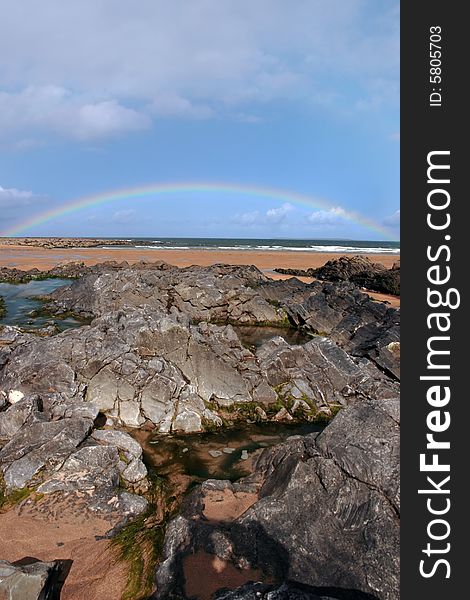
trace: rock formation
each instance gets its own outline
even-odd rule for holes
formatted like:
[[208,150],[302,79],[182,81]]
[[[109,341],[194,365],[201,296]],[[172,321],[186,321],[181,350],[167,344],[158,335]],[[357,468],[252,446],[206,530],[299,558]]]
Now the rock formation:
[[[244,586],[237,592],[213,591],[227,598],[250,598],[259,593],[271,598],[335,597],[335,588],[389,600],[397,597],[398,487],[399,311],[373,301],[350,282],[269,281],[257,268],[222,265],[178,269],[164,263],[130,265],[110,263],[93,267],[77,265],[60,269],[79,278],[49,295],[47,309],[52,313],[73,313],[91,319],[90,324],[55,335],[35,335],[14,327],[0,327],[0,484],[6,496],[24,487],[46,495],[81,495],[93,511],[117,514],[122,522],[146,510],[147,471],[139,444],[120,428],[152,427],[161,432],[195,432],[223,425],[225,419],[327,419],[343,408],[322,434],[294,438],[262,454],[252,477],[233,485],[233,489],[258,492],[260,499],[244,514],[229,524],[207,522],[201,512],[206,491],[212,486],[231,486],[230,482],[207,482],[187,500],[182,512],[168,527],[164,559],[157,575],[159,598],[184,598],[185,556],[205,552],[237,570],[250,568],[273,584],[261,590]],[[244,345],[234,325],[275,326],[280,334],[254,348]],[[282,332],[292,326],[311,336],[305,344],[289,344]]]
[[310,268],[306,270],[283,268],[276,268],[276,272],[283,274],[313,278],[320,280],[334,282],[345,281],[349,281],[360,287],[364,288],[371,291],[399,296],[400,294],[400,262],[394,264],[392,268],[388,269],[380,263],[373,263],[368,257],[360,256],[343,256],[329,261],[324,265],[316,269]]
[[339,258],[329,261],[321,267],[313,271],[311,275],[318,279],[330,281],[350,281],[361,287],[371,290],[387,294],[400,295],[400,265],[398,261],[391,269],[386,269],[381,263],[373,263],[368,257],[356,256],[351,257],[343,256]]

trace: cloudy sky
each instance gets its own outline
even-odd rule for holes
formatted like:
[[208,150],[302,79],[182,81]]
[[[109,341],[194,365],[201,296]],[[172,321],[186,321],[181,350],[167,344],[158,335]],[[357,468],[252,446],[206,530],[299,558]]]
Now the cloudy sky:
[[[391,238],[398,238],[399,212],[399,2],[395,0],[105,0],[2,0],[0,48],[0,231],[7,233],[31,217],[77,199],[124,188],[163,183],[214,182],[278,189],[311,197],[311,205],[299,204],[271,194],[250,194],[187,192],[115,200],[20,231],[24,235],[275,237],[380,239],[385,226]],[[347,216],[353,211],[378,224],[370,229]]]

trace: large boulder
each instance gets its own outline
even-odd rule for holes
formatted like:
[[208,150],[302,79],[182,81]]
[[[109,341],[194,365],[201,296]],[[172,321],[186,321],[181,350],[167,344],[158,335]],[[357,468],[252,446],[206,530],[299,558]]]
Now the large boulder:
[[312,270],[311,274],[318,279],[335,282],[340,281],[350,281],[359,286],[370,290],[393,295],[400,295],[400,264],[396,263],[390,270],[380,263],[374,263],[368,257],[362,256],[341,256],[326,263],[322,267]]
[[391,308],[383,303],[373,301],[351,283],[326,283],[314,282],[308,286],[308,291],[304,288],[294,291],[285,302],[285,308],[290,318],[296,325],[314,333],[327,336],[346,351],[353,356],[364,357],[376,364],[378,368],[386,372],[391,378],[399,380],[400,376],[399,344],[400,340],[400,309]]

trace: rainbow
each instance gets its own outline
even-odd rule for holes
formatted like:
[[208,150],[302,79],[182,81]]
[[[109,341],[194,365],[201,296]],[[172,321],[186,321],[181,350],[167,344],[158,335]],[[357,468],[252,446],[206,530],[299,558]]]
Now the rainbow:
[[[68,201],[56,208],[33,215],[12,227],[0,233],[4,237],[13,237],[22,234],[35,227],[65,216],[73,214],[85,209],[121,200],[146,198],[154,196],[155,198],[172,195],[186,193],[234,194],[275,200],[322,210],[330,210],[336,207],[333,204],[321,199],[280,189],[259,186],[214,182],[182,182],[178,183],[158,183],[114,190],[87,196]],[[341,209],[341,216],[351,222],[362,226],[374,233],[390,239],[394,237],[389,229],[367,217],[358,213]]]

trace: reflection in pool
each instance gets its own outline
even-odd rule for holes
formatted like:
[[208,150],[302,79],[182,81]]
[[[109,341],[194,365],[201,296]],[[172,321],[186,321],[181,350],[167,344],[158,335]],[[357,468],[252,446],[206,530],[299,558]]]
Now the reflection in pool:
[[0,294],[3,298],[5,303],[6,315],[0,320],[0,324],[13,325],[27,329],[36,329],[44,327],[48,325],[55,325],[61,330],[77,327],[83,324],[83,323],[71,317],[60,319],[55,318],[49,315],[39,313],[43,303],[36,297],[48,294],[62,286],[70,284],[70,280],[54,278],[56,279],[35,280],[21,284],[0,283]]
[[275,337],[279,336],[286,340],[290,345],[301,345],[306,343],[311,340],[313,336],[309,334],[294,328],[258,326],[249,326],[235,325],[233,328],[237,334],[242,344],[250,349],[255,350],[267,341]]
[[247,424],[224,428],[214,432],[194,434],[167,435],[139,430],[128,431],[143,445],[145,459],[148,466],[153,467],[156,473],[174,481],[178,478],[185,488],[195,482],[201,482],[207,479],[227,479],[234,481],[252,472],[252,459],[260,453],[262,448],[274,445],[293,435],[303,435],[313,432],[320,432],[325,426],[306,422],[291,424],[267,423]]

